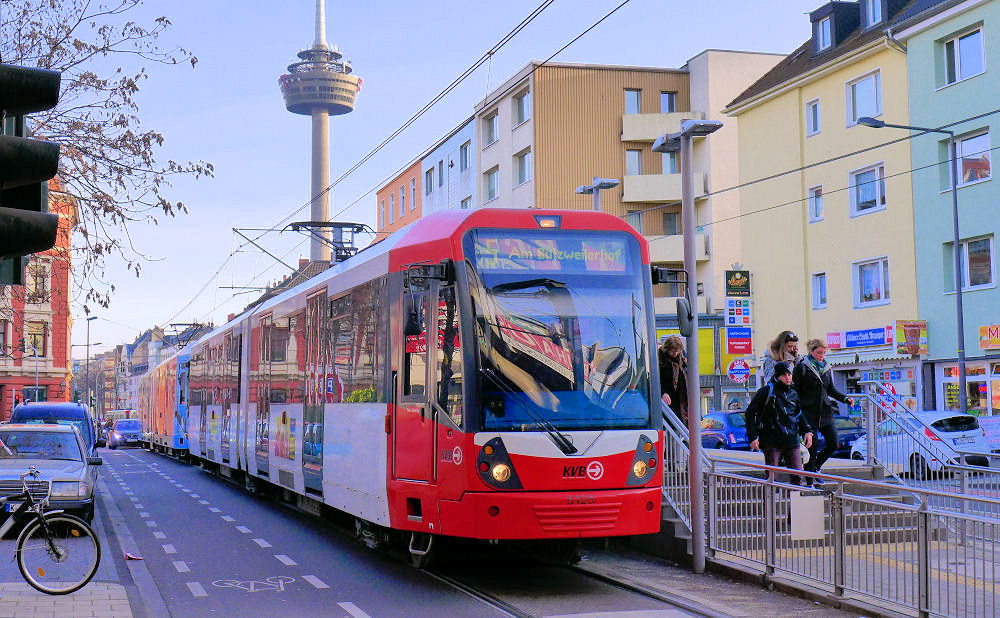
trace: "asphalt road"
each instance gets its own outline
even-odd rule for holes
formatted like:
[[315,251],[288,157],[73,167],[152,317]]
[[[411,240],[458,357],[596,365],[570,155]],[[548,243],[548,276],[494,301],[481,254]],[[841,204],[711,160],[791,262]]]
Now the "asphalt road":
[[[318,518],[298,513],[274,501],[258,498],[193,466],[138,449],[102,451],[105,465],[101,475],[124,525],[123,536],[131,536],[155,587],[153,595],[162,598],[164,613],[175,616],[275,616],[284,614],[326,616],[509,616],[476,593],[481,591],[530,615],[548,616],[574,614],[673,616],[687,615],[660,601],[564,572],[523,568],[507,559],[463,571],[465,592],[445,579],[413,568],[397,556],[373,551]],[[147,615],[157,615],[155,602]]]

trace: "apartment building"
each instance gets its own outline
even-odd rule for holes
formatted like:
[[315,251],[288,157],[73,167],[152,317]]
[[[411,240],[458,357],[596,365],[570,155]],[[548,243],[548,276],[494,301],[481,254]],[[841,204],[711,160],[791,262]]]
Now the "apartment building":
[[424,188],[422,180],[422,161],[418,158],[402,172],[378,190],[376,194],[377,212],[377,240],[419,219],[422,215],[422,192]]
[[475,208],[478,202],[475,185],[477,179],[475,154],[477,142],[473,118],[469,117],[427,151],[421,158],[421,165],[423,173],[422,213],[429,213],[441,210],[468,209]]

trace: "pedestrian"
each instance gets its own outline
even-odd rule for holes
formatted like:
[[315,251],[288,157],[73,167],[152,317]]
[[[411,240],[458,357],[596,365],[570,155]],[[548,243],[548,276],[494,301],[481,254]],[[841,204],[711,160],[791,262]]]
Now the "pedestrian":
[[763,357],[761,369],[762,384],[770,383],[774,370],[774,364],[780,361],[788,362],[792,368],[799,362],[800,358],[798,351],[798,337],[793,331],[785,330],[778,334],[770,343]]
[[810,448],[810,457],[805,469],[814,472],[819,472],[823,464],[837,448],[838,437],[834,422],[834,407],[830,399],[853,405],[854,400],[846,396],[833,385],[832,374],[829,363],[825,359],[827,348],[826,342],[821,339],[810,339],[806,345],[809,354],[793,370],[793,382],[803,410],[809,423],[821,433],[825,442],[823,449],[819,450],[819,439]]
[[[803,470],[799,438],[801,434],[805,445],[808,449],[812,445],[813,429],[802,412],[796,391],[792,387],[792,368],[786,361],[777,361],[774,366],[774,377],[757,391],[747,408],[746,419],[747,432],[751,449],[763,451],[766,465],[779,466],[781,461],[787,461],[786,467],[798,470]],[[790,480],[791,484],[798,485],[801,479],[796,475],[792,475]]]
[[686,429],[688,421],[688,398],[686,369],[687,361],[683,354],[683,340],[678,336],[672,335],[664,339],[658,350],[660,384],[662,401],[668,405],[679,416]]

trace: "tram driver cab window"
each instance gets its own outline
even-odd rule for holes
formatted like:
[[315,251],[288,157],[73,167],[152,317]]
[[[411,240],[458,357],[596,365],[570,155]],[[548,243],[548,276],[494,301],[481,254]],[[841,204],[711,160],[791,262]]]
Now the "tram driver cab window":
[[427,377],[427,326],[428,292],[426,285],[411,282],[411,293],[405,296],[404,307],[405,314],[403,366],[403,396],[420,396],[425,394]]
[[462,351],[460,342],[458,309],[454,285],[440,287],[437,324],[440,331],[437,355],[438,376],[437,391],[438,404],[456,425],[461,426],[463,417],[462,392]]

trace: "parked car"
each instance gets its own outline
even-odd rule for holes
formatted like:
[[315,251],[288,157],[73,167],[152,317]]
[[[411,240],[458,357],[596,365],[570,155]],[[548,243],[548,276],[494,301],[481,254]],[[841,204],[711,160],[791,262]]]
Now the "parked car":
[[[931,472],[940,471],[946,463],[956,464],[960,458],[960,451],[967,453],[984,453],[983,456],[966,455],[966,463],[972,465],[988,465],[988,459],[985,455],[991,452],[990,445],[976,417],[951,411],[924,411],[901,417],[898,422],[893,418],[883,420],[876,427],[876,452],[880,461],[898,474],[907,474],[924,480]],[[867,457],[868,439],[866,434],[857,439],[851,448],[851,458],[861,460]]]
[[[29,490],[39,498],[48,491],[50,508],[66,510],[88,521],[93,521],[95,500],[94,494],[95,474],[91,471],[103,463],[101,458],[89,456],[87,446],[76,426],[64,424],[11,424],[0,425],[0,495],[13,495],[22,492],[20,476],[26,472],[30,466],[35,466],[41,473],[40,479],[28,481]],[[16,509],[18,505],[7,502],[4,506],[6,513]]]
[[701,440],[703,448],[741,450],[749,450],[746,428],[745,413],[741,412],[711,412],[703,417],[701,423]]
[[89,408],[85,405],[80,403],[60,402],[28,402],[16,406],[10,419],[10,423],[27,423],[31,424],[46,423],[68,424],[76,427],[83,438],[90,456],[96,456],[96,450],[97,446],[93,420]]
[[[843,415],[836,415],[834,418],[834,424],[838,434],[838,444],[832,456],[838,458],[850,458],[853,444],[858,438],[866,433],[865,429],[860,418]],[[824,447],[825,441],[821,433],[817,432],[815,437],[819,442],[820,448]]]
[[123,446],[136,446],[142,444],[143,440],[141,420],[135,419],[121,419],[116,421],[113,427],[108,433],[107,440],[107,444],[109,448],[114,449]]

